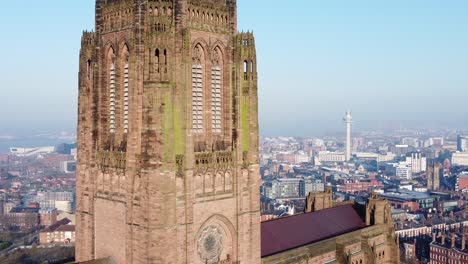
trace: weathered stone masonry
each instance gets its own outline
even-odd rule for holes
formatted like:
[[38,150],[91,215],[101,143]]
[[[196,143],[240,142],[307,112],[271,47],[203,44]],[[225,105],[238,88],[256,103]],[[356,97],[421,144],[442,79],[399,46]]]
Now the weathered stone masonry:
[[77,190],[77,237],[76,254],[77,262],[110,256],[118,263],[260,263],[257,80],[255,42],[252,33],[237,33],[236,0],[177,0],[173,1],[161,0],[96,0],[96,32],[83,32],[80,58]]

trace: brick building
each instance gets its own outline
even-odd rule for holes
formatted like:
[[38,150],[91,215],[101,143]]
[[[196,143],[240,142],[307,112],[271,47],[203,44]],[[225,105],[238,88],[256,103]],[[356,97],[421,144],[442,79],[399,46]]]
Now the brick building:
[[43,226],[49,226],[54,224],[57,222],[58,212],[55,208],[49,208],[47,209],[43,209],[39,210],[40,218],[40,225]]
[[40,221],[39,208],[15,207],[3,215],[3,224],[8,227],[17,228],[21,230],[24,230],[36,228],[40,226]]
[[343,186],[338,186],[338,191],[339,191],[347,193],[351,193],[365,191],[371,191],[374,189],[379,188],[383,188],[384,186],[383,184],[374,178],[368,178],[370,179],[358,180],[354,180],[346,181]]
[[456,233],[448,234],[439,232],[439,234],[433,234],[433,241],[430,245],[430,260],[432,264],[468,264],[468,251],[466,247],[466,239],[464,234],[454,234]]
[[65,218],[49,226],[45,229],[40,232],[39,236],[39,240],[40,244],[68,244],[75,243],[75,225],[71,225],[71,220]]

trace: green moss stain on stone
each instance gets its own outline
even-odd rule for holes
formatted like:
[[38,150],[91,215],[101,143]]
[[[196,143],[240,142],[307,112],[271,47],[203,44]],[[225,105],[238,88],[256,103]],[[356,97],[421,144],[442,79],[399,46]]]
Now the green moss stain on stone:
[[183,115],[183,111],[178,106],[178,110],[174,113],[173,117],[174,131],[174,149],[175,155],[185,154],[184,153],[184,145],[185,139],[184,137],[182,128],[183,126],[182,121],[183,123],[183,119],[181,116]]

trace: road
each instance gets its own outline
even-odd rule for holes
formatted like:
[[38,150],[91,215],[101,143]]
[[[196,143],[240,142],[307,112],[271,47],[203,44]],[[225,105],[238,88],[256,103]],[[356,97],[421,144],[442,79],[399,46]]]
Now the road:
[[3,256],[9,253],[13,252],[19,248],[32,245],[39,242],[38,238],[39,232],[38,230],[32,233],[18,239],[14,241],[12,245],[4,250],[0,252],[0,256]]

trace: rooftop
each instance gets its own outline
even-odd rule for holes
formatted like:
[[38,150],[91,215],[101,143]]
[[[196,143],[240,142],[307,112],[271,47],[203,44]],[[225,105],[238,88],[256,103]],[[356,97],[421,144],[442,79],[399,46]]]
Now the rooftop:
[[72,221],[67,218],[63,218],[65,219],[62,219],[52,225],[48,227],[42,231],[40,232],[53,232],[57,230],[60,227],[64,225],[67,225]]
[[75,225],[63,225],[59,226],[55,231],[58,232],[74,232],[75,230]]
[[38,213],[40,209],[38,208],[31,208],[19,207],[15,207],[10,210],[10,213]]
[[304,246],[334,237],[364,228],[366,225],[351,205],[344,205],[319,211],[282,218],[264,222],[261,223],[261,251],[262,257],[266,257],[272,255],[285,251]]
[[387,199],[396,199],[409,200],[413,200],[428,199],[432,197],[429,194],[425,193],[412,191],[404,190],[400,190],[392,192],[387,192],[383,194],[379,194],[380,197]]

